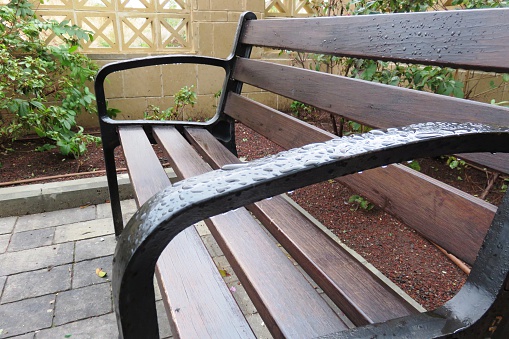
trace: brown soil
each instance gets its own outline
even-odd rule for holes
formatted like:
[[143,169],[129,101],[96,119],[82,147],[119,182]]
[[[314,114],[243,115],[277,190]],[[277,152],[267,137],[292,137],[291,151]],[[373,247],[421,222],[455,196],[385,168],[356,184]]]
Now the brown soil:
[[[354,192],[333,180],[304,188],[290,193],[291,197],[329,228],[345,243],[364,257],[418,302],[428,309],[436,308],[455,294],[465,281],[466,275],[448,259],[431,243],[387,213],[376,207],[368,211],[356,208],[347,202],[350,196],[360,192]],[[72,159],[62,156],[55,150],[41,153],[33,150],[45,142],[39,139],[26,139],[7,145],[0,145],[0,186],[10,186],[12,181],[27,180],[36,180],[35,183],[54,181],[101,175],[104,168],[102,150],[100,146],[90,146],[87,154],[79,159]],[[420,159],[421,171],[471,194],[479,195],[483,193],[488,181],[487,173],[471,168],[451,169],[440,159]],[[237,143],[240,156],[250,160],[281,151],[279,147],[242,125],[237,125]],[[315,122],[320,127],[331,130],[331,125],[327,114],[320,114],[304,117]],[[501,183],[497,182],[486,199],[497,205],[502,195],[500,191]],[[80,173],[87,175],[37,180],[44,177]],[[126,166],[119,148],[117,156],[117,165],[120,169]],[[168,161],[159,151],[160,160],[164,163]]]

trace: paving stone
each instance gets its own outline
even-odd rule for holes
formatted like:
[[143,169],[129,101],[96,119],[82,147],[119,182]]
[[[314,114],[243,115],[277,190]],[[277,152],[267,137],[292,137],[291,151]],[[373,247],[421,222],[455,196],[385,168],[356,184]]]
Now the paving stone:
[[16,223],[15,232],[19,232],[50,227],[68,224],[70,221],[75,222],[80,222],[95,219],[96,210],[95,206],[88,206],[83,208],[76,208],[42,213],[23,216],[20,216]]
[[4,235],[0,235],[0,254],[5,252],[9,244],[10,238],[11,238],[11,234],[2,234]]
[[29,299],[7,304],[0,305],[0,326],[3,330],[3,332],[0,336],[0,338],[5,338],[16,335],[23,334],[51,327],[53,317],[55,295],[48,295],[40,297]]
[[[124,216],[124,221],[126,221],[126,215],[131,215],[136,212],[137,208],[136,203],[134,199],[128,199],[130,200],[125,200],[121,201],[121,209]],[[111,205],[112,204],[107,203],[105,204],[101,204],[96,206],[97,208],[96,217],[97,219],[106,218],[112,218]]]
[[156,308],[158,316],[159,333],[159,337],[162,338],[166,338],[172,336],[172,334],[170,325],[165,308],[163,301],[162,300],[156,302]]
[[49,228],[41,229],[22,232],[13,233],[9,247],[9,251],[18,251],[38,247],[46,246],[52,244],[55,229],[56,228],[53,227]]
[[64,225],[57,227],[55,231],[54,243],[59,243],[92,238],[106,235],[114,233],[113,223],[111,219],[97,219],[88,221]]
[[113,339],[118,338],[118,331],[116,321],[115,313],[109,313],[109,314],[82,320],[55,327],[48,329],[42,330],[36,334],[35,339],[46,339],[65,338],[65,336],[70,335],[69,339],[98,339],[96,338]]
[[257,311],[251,300],[248,295],[244,287],[238,282],[232,282],[227,284],[234,298],[245,316],[257,313]]
[[251,328],[256,335],[257,338],[262,338],[266,339],[273,338],[273,337],[264,322],[260,315],[258,313],[254,314],[246,315],[246,319],[250,325]]
[[0,279],[0,298],[1,298],[3,293],[4,287],[7,277],[5,276],[1,276]]
[[110,283],[104,283],[58,293],[57,297],[54,321],[53,325],[56,326],[83,319],[98,316],[112,312],[112,300]]
[[13,230],[18,217],[14,216],[12,217],[10,217],[0,218],[0,234],[4,234],[11,233]]
[[0,254],[0,276],[13,274],[40,269],[49,267],[50,266],[58,266],[70,263],[73,261],[74,243],[70,242],[69,243],[65,243],[15,252],[7,252],[3,254]]
[[209,235],[205,235],[201,237],[211,257],[215,257],[224,255],[214,238],[210,233]]
[[116,244],[115,236],[113,234],[111,235],[83,240],[77,241],[75,247],[75,261],[77,262],[103,256],[112,255],[114,252]]
[[205,223],[206,222],[201,221],[195,224],[195,228],[197,229],[199,235],[201,236],[210,235],[211,233],[208,227]]
[[71,265],[65,265],[54,267],[50,270],[46,269],[18,274],[9,276],[7,280],[1,300],[2,305],[6,303],[63,291],[71,288]]
[[[86,261],[82,261],[74,264],[74,269],[73,273],[72,286],[73,289],[91,285],[103,283],[111,278],[112,272],[112,256],[106,256],[108,257],[97,258],[92,260]],[[103,278],[99,277],[96,273],[96,268],[101,268],[108,274]]]

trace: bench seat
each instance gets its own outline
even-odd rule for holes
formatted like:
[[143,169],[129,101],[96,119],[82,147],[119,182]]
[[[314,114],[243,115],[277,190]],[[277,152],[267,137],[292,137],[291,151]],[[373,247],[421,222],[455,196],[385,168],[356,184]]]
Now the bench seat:
[[[509,221],[508,198],[499,208],[397,163],[421,157],[466,153],[470,160],[505,170],[507,155],[491,154],[509,149],[509,127],[509,109],[400,88],[250,58],[253,47],[272,48],[392,61],[461,67],[486,71],[509,72],[507,54],[509,43],[509,9],[330,18],[259,20],[251,13],[242,14],[231,55],[225,59],[185,55],[142,58],[106,65],[96,78],[96,91],[115,228],[118,237],[113,276],[114,299],[121,338],[156,338],[158,333],[153,283],[155,273],[175,337],[254,337],[253,326],[244,315],[192,224],[203,219],[273,337],[430,337],[453,336],[460,332],[476,337],[502,337],[509,332]],[[284,194],[291,190],[332,178],[346,184],[429,239],[474,267],[466,283],[456,296],[437,310],[426,311],[368,268],[303,214]],[[224,69],[226,75],[216,114],[209,122],[115,120],[108,117],[103,83],[109,74],[140,67],[183,63],[215,66]],[[311,105],[343,118],[383,129],[339,139],[331,134],[246,97],[241,90],[245,84]],[[289,151],[245,164],[236,158],[234,125],[237,120]],[[113,150],[121,144],[123,149],[139,209],[123,229],[117,186]],[[455,19],[462,34],[452,40],[444,30],[429,26],[435,44],[448,43],[450,53],[438,54],[420,30],[431,21],[446,22]],[[179,180],[172,185],[150,146],[156,143],[163,149]],[[414,44],[428,48],[427,53],[413,53],[405,37],[411,37]],[[342,40],[335,37],[355,28],[355,33]],[[368,34],[376,39],[357,39]],[[315,288],[315,284],[326,294],[325,298]],[[384,40],[391,36],[390,47]]]

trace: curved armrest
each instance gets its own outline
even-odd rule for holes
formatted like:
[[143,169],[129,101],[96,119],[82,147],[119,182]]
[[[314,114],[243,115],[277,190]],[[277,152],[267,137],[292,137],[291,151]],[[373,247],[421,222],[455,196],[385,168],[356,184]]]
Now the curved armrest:
[[94,85],[99,117],[102,122],[109,123],[118,123],[120,122],[109,118],[107,115],[106,102],[104,90],[104,81],[109,74],[120,71],[125,70],[150,66],[173,64],[186,64],[190,63],[195,64],[200,64],[221,67],[228,73],[231,64],[231,60],[203,56],[185,55],[166,55],[164,56],[155,56],[139,58],[116,62],[108,64],[101,68],[96,76]]
[[[168,243],[180,232],[196,222],[263,199],[315,183],[372,168],[421,157],[467,152],[509,152],[509,129],[476,124],[428,123],[383,131],[375,130],[365,134],[335,139],[324,143],[312,144],[248,163],[225,166],[221,169],[181,181],[157,194],[141,207],[129,222],[119,238],[114,257],[113,288],[119,331],[126,338],[157,338],[158,334],[154,299],[153,276],[157,259]],[[430,312],[411,317],[406,321],[388,327],[390,331],[413,326],[425,319],[429,323],[426,328],[440,334],[447,319],[451,316],[454,321],[446,323],[452,332],[469,324],[482,316],[483,307],[478,299],[471,301],[477,304],[468,310],[451,308],[434,314]],[[506,257],[503,269],[496,265],[502,278],[497,278],[493,291],[499,291],[507,272],[509,261]],[[481,274],[476,284],[481,287],[491,282]],[[505,256],[509,257],[509,240],[503,243]],[[378,331],[377,325],[371,329],[377,333],[387,333]],[[432,332],[426,332],[426,337],[431,337]]]

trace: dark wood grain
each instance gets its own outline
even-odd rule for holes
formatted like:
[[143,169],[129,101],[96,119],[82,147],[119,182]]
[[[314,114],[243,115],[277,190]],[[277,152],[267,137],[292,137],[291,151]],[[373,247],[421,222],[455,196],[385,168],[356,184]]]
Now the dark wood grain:
[[129,173],[135,194],[135,197],[138,207],[142,205],[151,197],[162,189],[170,185],[170,181],[144,132],[141,127],[120,127],[119,133]]
[[[344,117],[372,127],[383,128],[406,126],[414,123],[443,121],[452,122],[472,122],[490,124],[498,126],[509,126],[509,108],[497,106],[393,86],[375,83],[319,72],[250,59],[238,59],[234,75],[239,80],[250,84]],[[482,158],[474,157],[472,161],[476,162],[488,167],[492,163],[497,164],[497,169],[509,174],[509,154],[483,154]],[[464,155],[464,159],[470,159],[468,155]]]
[[[191,227],[180,234],[171,242],[159,258],[156,269],[156,275],[161,290],[174,335],[192,338],[223,337],[242,338],[253,338],[254,336],[247,322],[223,280],[195,228]],[[171,184],[141,127],[121,127],[119,131],[124,152],[130,176],[138,203],[142,204],[154,194]]]
[[[450,186],[401,165],[393,165],[383,168],[366,171],[361,175],[346,176],[338,179],[370,200],[385,208],[408,225],[468,263],[473,264],[486,231],[490,226],[496,207],[482,200],[462,192]],[[320,142],[337,136],[321,130],[309,129],[304,132],[308,125],[251,100],[231,93],[225,110],[229,114],[257,132],[270,138],[277,132],[281,125],[293,127],[285,130],[285,135],[274,139],[285,149],[301,146],[310,142]],[[269,121],[278,121],[277,124],[266,123]],[[302,135],[306,136],[302,139],[298,138]]]
[[[297,337],[308,338],[322,335],[347,328],[345,324],[337,317],[327,304],[279,249],[274,242],[259,226],[246,209],[242,208],[221,215],[216,216],[205,221],[225,254],[269,329],[273,335],[291,338]],[[176,129],[155,127],[154,132],[159,143],[164,147],[177,174],[184,178],[200,174],[211,169]]]
[[[258,202],[248,208],[264,225],[311,277],[327,294],[356,325],[360,326],[368,323],[380,322],[418,312],[397,294],[350,254],[324,233],[283,198],[279,196],[271,199]],[[241,162],[221,144],[205,129],[189,128],[186,132],[191,142],[203,157],[212,160],[211,165],[216,168],[231,163]]]
[[448,11],[383,15],[348,16],[325,18],[259,20],[249,21],[244,29],[241,41],[246,44],[273,48],[353,57],[447,66],[459,68],[485,70],[499,72],[509,72],[509,61],[505,46],[509,45],[509,9],[491,9],[480,11]]

